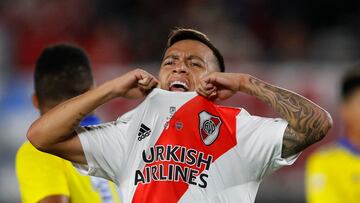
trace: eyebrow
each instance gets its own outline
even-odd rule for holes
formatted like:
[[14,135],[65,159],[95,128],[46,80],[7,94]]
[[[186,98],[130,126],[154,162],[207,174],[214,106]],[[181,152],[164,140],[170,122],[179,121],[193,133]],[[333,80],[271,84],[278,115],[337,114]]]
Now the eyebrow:
[[163,60],[163,61],[169,58],[175,59],[179,59],[179,55],[173,54],[166,56]]
[[[200,57],[195,55],[191,55],[186,58],[187,60],[191,59],[189,60],[193,59],[197,59],[203,62],[204,63],[206,62]],[[180,58],[179,55],[175,54],[173,54],[166,56],[163,60],[163,61],[169,58],[175,59],[179,59]]]
[[203,62],[204,63],[206,62],[200,57],[195,55],[191,55],[186,59],[191,59],[189,60],[193,59],[197,59]]

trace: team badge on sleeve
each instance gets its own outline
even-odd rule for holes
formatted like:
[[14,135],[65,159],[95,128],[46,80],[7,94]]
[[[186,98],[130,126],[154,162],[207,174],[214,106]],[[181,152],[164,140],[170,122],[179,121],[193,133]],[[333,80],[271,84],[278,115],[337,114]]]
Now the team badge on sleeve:
[[221,119],[217,116],[212,115],[205,111],[203,111],[199,113],[199,129],[202,140],[205,144],[206,145],[210,145],[215,141],[218,136],[220,129],[220,127],[222,123]]

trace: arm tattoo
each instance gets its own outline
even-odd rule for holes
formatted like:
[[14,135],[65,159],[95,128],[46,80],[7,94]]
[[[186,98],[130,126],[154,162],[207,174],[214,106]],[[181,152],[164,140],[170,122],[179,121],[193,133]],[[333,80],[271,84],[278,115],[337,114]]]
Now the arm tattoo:
[[254,96],[268,104],[286,120],[288,121],[288,126],[285,131],[283,141],[282,157],[288,157],[301,151],[310,145],[322,139],[326,135],[332,124],[331,116],[324,110],[309,100],[293,92],[271,85],[250,76],[249,82],[249,86],[246,87],[244,91],[249,94]]
[[305,135],[304,134],[298,133],[292,128],[288,125],[285,130],[283,140],[282,148],[282,152],[281,156],[284,157],[289,157],[303,150],[308,146],[312,144],[311,141],[312,140],[307,140]]

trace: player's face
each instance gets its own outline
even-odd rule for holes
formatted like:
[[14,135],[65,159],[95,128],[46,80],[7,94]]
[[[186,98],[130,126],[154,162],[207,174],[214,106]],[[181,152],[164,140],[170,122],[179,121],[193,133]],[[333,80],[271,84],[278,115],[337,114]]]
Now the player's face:
[[342,107],[342,116],[344,120],[347,130],[349,130],[353,133],[356,133],[360,135],[360,124],[359,126],[360,120],[360,88],[359,88],[353,92],[346,101],[343,102]]
[[183,92],[190,91],[194,91],[198,83],[200,77],[206,73],[211,72],[218,71],[219,69],[216,62],[216,59],[211,50],[204,44],[200,42],[193,40],[183,40],[176,43],[169,47],[165,53],[161,66],[159,75],[160,83],[160,88],[171,91],[179,91]]

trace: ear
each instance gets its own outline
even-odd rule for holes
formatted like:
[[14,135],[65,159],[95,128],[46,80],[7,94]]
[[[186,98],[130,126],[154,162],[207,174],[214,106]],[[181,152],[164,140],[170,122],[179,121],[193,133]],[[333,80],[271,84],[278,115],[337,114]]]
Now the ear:
[[39,102],[38,98],[34,92],[32,95],[32,103],[35,108],[39,110],[40,110],[39,107]]

